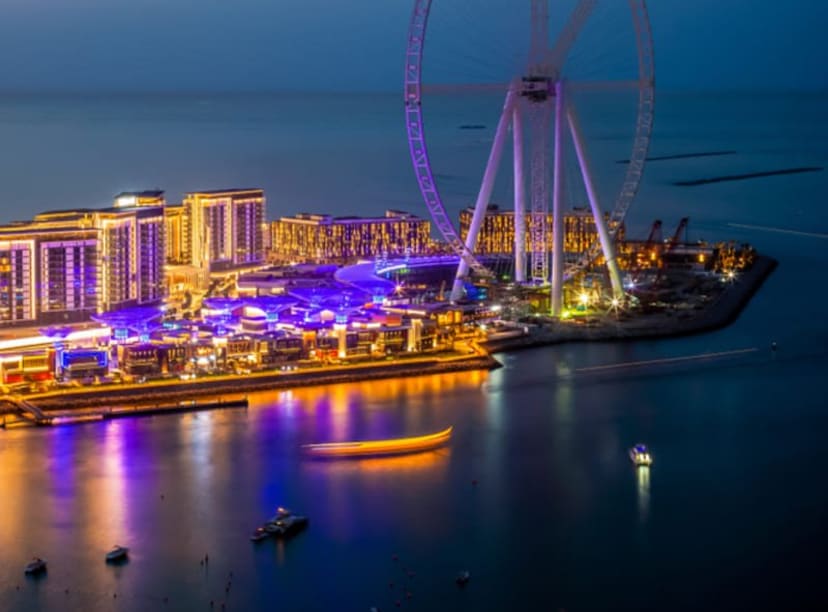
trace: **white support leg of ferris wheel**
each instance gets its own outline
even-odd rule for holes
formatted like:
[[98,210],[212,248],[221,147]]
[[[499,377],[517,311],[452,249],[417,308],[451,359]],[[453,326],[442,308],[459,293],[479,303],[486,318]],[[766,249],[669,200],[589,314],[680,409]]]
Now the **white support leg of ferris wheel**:
[[564,248],[563,197],[563,180],[564,166],[563,149],[565,104],[563,83],[559,79],[555,84],[554,154],[553,185],[553,220],[552,237],[553,241],[551,287],[551,316],[560,316],[562,312]]
[[524,283],[526,279],[526,245],[525,222],[525,185],[523,139],[523,130],[520,106],[517,102],[514,106],[512,121],[513,141],[514,183],[514,250],[515,282]]
[[[465,242],[465,249],[469,254],[474,252],[479,231],[484,219],[493,187],[509,125],[511,120],[515,103],[514,87],[510,87],[507,93],[502,113],[497,126],[494,139],[475,206],[468,233]],[[459,300],[463,293],[463,284],[469,272],[469,264],[466,258],[461,258],[457,271],[450,297],[452,302]]]
[[601,246],[606,262],[611,284],[613,298],[620,300],[623,296],[623,288],[616,258],[614,246],[601,211],[588,163],[587,157],[576,114],[573,105],[567,104],[565,108],[576,154],[594,219],[597,229]]
[[549,281],[549,247],[548,238],[549,190],[549,172],[548,159],[549,135],[553,105],[551,96],[541,101],[531,102],[527,105],[530,122],[531,146],[530,184],[531,188],[531,200],[530,235],[531,255],[530,278],[533,283],[544,285]]

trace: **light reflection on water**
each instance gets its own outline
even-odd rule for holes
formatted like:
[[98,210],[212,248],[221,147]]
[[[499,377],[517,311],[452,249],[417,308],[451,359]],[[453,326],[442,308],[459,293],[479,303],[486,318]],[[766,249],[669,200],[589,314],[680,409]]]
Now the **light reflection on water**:
[[641,522],[646,522],[650,509],[650,466],[640,466],[636,468],[637,491],[638,513]]

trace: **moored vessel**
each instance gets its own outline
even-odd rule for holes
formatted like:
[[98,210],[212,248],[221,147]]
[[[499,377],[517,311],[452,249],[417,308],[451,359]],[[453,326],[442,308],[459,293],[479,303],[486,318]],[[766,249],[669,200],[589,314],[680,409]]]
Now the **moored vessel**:
[[36,557],[24,567],[24,573],[29,575],[33,575],[38,574],[46,570],[46,561],[40,558]]
[[643,444],[637,444],[632,448],[630,449],[629,454],[631,460],[636,467],[646,467],[652,465],[652,457],[647,447]]
[[129,548],[118,545],[115,545],[110,551],[106,553],[106,561],[119,561],[127,558]]

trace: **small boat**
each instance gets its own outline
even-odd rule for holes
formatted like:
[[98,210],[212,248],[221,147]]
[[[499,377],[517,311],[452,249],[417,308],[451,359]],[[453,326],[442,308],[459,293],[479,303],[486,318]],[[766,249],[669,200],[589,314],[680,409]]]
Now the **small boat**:
[[118,545],[115,545],[110,551],[106,553],[106,562],[119,561],[127,558],[129,548]]
[[644,467],[652,465],[652,457],[646,446],[642,444],[636,444],[629,452],[630,459],[636,467]]
[[24,574],[33,575],[38,574],[46,570],[47,565],[45,560],[36,557],[24,567]]
[[258,527],[253,533],[250,537],[251,541],[257,542],[270,537],[271,533],[266,529],[268,528],[264,527]]
[[291,515],[275,522],[268,523],[264,529],[270,534],[280,537],[290,536],[306,527],[309,522],[307,517],[290,514]]
[[419,436],[382,440],[347,442],[340,442],[304,445],[303,449],[311,456],[324,458],[393,455],[411,453],[434,449],[448,442],[451,438],[453,427],[449,427],[443,430],[435,433]]
[[470,572],[466,570],[459,572],[456,578],[456,583],[460,586],[465,586],[469,582],[470,578]]

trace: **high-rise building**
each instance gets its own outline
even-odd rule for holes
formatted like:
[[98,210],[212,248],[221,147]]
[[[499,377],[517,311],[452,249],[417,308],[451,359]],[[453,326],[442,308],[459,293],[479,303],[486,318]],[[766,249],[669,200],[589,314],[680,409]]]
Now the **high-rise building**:
[[0,227],[0,324],[9,325],[31,324],[35,323],[46,324],[82,321],[98,310],[100,299],[101,262],[98,253],[98,230],[91,226],[61,221],[19,222]]
[[49,323],[82,321],[92,314],[129,306],[159,303],[164,296],[164,219],[162,206],[139,205],[97,209],[81,209],[49,212],[36,215],[32,221],[17,222],[0,227],[0,324]]
[[278,261],[343,262],[367,257],[413,255],[426,254],[430,244],[430,222],[407,212],[388,210],[384,217],[336,217],[325,215],[300,213],[292,217],[283,217],[271,223],[271,259]]
[[12,240],[0,240],[0,322],[26,322],[34,319],[36,309],[33,278],[35,256],[34,240]]
[[216,271],[253,266],[264,262],[264,237],[265,201],[263,189],[228,189],[224,190],[195,192],[186,194],[183,202],[188,222],[188,262],[198,268]]
[[[474,251],[480,254],[489,255],[514,253],[514,212],[510,210],[501,210],[496,204],[490,204],[478,235],[477,244]],[[564,214],[564,252],[571,255],[583,253],[598,239],[597,229],[591,211],[585,208],[575,208]],[[469,207],[460,212],[460,239],[465,241],[474,211],[473,207]],[[530,242],[532,234],[533,216],[527,212],[526,217],[526,233],[525,244],[527,253],[532,251]],[[552,249],[551,229],[552,225],[552,215],[548,214],[546,227],[550,228],[548,250]],[[623,237],[623,226],[617,236],[618,240]]]

